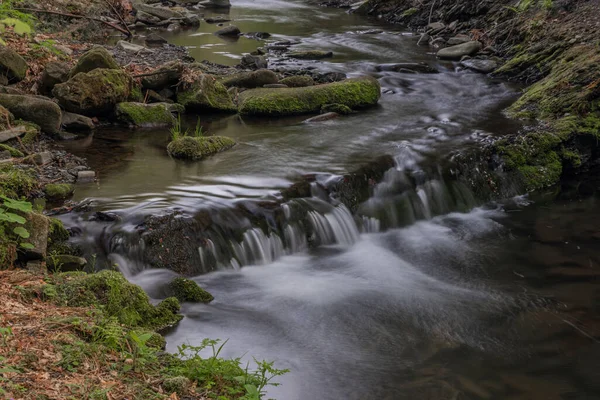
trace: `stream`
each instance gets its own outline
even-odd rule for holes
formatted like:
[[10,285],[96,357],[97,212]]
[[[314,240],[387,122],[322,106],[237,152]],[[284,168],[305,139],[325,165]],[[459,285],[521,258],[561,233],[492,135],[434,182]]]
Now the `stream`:
[[[85,212],[62,215],[65,224],[82,232],[78,240],[116,264],[131,281],[142,286],[153,299],[161,299],[163,286],[175,273],[165,269],[149,269],[140,257],[139,242],[123,239],[145,216],[160,215],[176,210],[186,213],[206,212],[239,230],[239,238],[227,237],[199,249],[201,261],[209,257],[214,265],[193,279],[216,297],[211,304],[182,304],[183,321],[167,335],[167,350],[176,351],[178,344],[200,344],[204,337],[228,340],[221,356],[274,360],[276,367],[291,369],[267,395],[282,400],[319,399],[600,399],[600,252],[600,180],[583,177],[531,196],[519,196],[490,203],[480,202],[467,186],[447,183],[440,167],[451,155],[480,146],[490,138],[517,132],[521,125],[504,117],[501,111],[519,96],[518,87],[438,61],[428,47],[417,46],[417,37],[400,27],[295,0],[234,0],[230,12],[205,12],[205,16],[224,15],[244,32],[265,31],[273,35],[267,41],[298,41],[294,48],[333,51],[334,58],[317,62],[270,58],[270,66],[283,69],[310,68],[354,76],[369,74],[379,78],[383,92],[379,107],[323,123],[303,123],[304,117],[269,119],[217,115],[201,116],[202,125],[209,134],[230,136],[240,143],[233,149],[197,163],[173,161],[166,153],[168,130],[101,128],[92,136],[64,144],[69,151],[86,158],[99,175],[98,183],[77,186],[74,201],[91,201],[94,210],[120,215],[118,222],[92,221]],[[277,200],[280,191],[307,175],[323,186],[383,155],[392,155],[395,164],[373,188],[371,197],[354,212],[327,200],[313,183],[313,199],[296,200],[282,205],[285,230],[268,233],[227,211],[242,203]],[[197,29],[164,35],[171,43],[188,47],[193,57],[231,66],[266,42],[243,37],[232,41],[211,35],[220,27],[204,23]],[[379,64],[423,61],[441,72],[435,75],[376,71]],[[310,231],[291,217],[298,206],[305,212]],[[197,116],[187,116],[192,127]]]

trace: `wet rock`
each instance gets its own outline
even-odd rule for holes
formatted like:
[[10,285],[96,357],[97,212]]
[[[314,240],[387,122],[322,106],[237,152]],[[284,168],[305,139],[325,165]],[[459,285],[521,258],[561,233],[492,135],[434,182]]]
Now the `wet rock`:
[[82,271],[87,264],[87,260],[84,258],[71,255],[53,255],[46,258],[46,264],[49,271],[56,272],[67,272]]
[[230,95],[224,85],[216,81],[215,76],[204,74],[199,77],[195,82],[187,87],[182,87],[178,88],[177,97],[177,101],[187,109],[199,111],[208,111],[212,110],[216,111],[235,112],[236,110]]
[[89,171],[85,170],[87,171],[78,171],[77,176],[77,183],[86,183],[93,182],[95,179],[96,175],[94,171]]
[[172,61],[161,66],[155,70],[153,75],[142,78],[142,87],[147,89],[160,90],[177,85],[180,80],[185,67],[184,64],[179,61]]
[[122,40],[118,42],[117,43],[117,47],[123,50],[136,53],[145,52],[147,52],[152,53],[153,51],[143,46],[131,43]]
[[167,150],[170,155],[175,158],[189,160],[199,160],[231,148],[237,143],[232,139],[227,137],[221,136],[195,137],[186,136],[169,143]]
[[49,134],[56,134],[59,130],[62,117],[60,107],[56,104],[39,96],[30,96],[18,95],[0,94],[0,104],[11,112],[15,117],[32,122],[40,126],[43,131]]
[[137,21],[142,23],[146,26],[147,25],[155,25],[162,21],[161,20],[161,19],[155,16],[145,12],[138,10],[136,16]]
[[279,82],[289,87],[303,87],[312,86],[315,84],[314,80],[311,76],[305,75],[298,75],[294,76],[291,76],[283,79]]
[[25,78],[28,68],[27,61],[13,50],[3,45],[0,45],[0,75],[5,76],[9,83],[19,82]]
[[67,112],[63,112],[62,117],[61,124],[64,129],[68,131],[79,132],[88,132],[95,129],[95,125],[92,119],[88,117],[81,115]]
[[492,60],[474,59],[461,61],[460,65],[465,68],[478,72],[486,74],[495,71],[498,67],[498,63]]
[[431,39],[431,37],[429,34],[425,33],[423,33],[417,43],[417,45],[428,45]]
[[176,121],[172,113],[181,113],[185,111],[183,106],[178,104],[158,103],[150,103],[150,104],[130,102],[118,103],[115,109],[115,114],[119,122],[132,126],[139,127],[150,127],[171,126]]
[[182,21],[185,26],[192,27],[196,27],[200,25],[200,18],[198,15],[191,13],[187,13],[182,20]]
[[430,46],[437,48],[447,45],[445,39],[441,37],[437,37],[430,41]]
[[232,20],[225,17],[209,17],[204,19],[205,21],[206,22],[210,24],[215,24],[227,22],[231,21]]
[[271,116],[280,116],[313,113],[318,113],[323,105],[330,104],[341,104],[353,109],[376,105],[380,97],[380,86],[378,81],[371,77],[361,77],[334,83],[309,87],[299,88],[269,89],[253,89],[242,92],[239,96],[239,110],[241,114]]
[[308,60],[318,60],[328,58],[333,58],[333,52],[329,52],[318,50],[306,50],[304,51],[294,51],[286,54],[288,57],[297,59]]
[[260,69],[265,69],[268,67],[268,63],[267,59],[263,56],[257,56],[248,54],[243,56],[240,64],[243,68],[255,70]]
[[431,35],[434,35],[444,30],[447,27],[441,22],[433,22],[429,24],[428,24],[426,28],[428,33]]
[[47,241],[50,223],[49,217],[33,212],[28,214],[27,213],[25,228],[30,233],[30,237],[26,240],[34,247],[31,249],[27,249],[24,254],[25,260],[42,260],[46,257],[47,247]]
[[448,39],[447,43],[449,46],[453,46],[466,43],[470,41],[472,41],[471,40],[470,36],[461,34],[460,34]]
[[156,33],[151,33],[146,37],[145,41],[146,45],[158,47],[163,45],[167,43],[167,40],[163,38],[163,37]]
[[445,48],[438,51],[437,56],[438,58],[446,60],[460,60],[464,55],[472,56],[476,54],[480,51],[482,46],[480,42],[476,41],[472,41],[458,45]]
[[279,83],[277,84],[267,84],[263,86],[263,88],[278,89],[284,88],[288,88],[288,86],[284,84]]
[[171,23],[173,24],[169,24],[167,28],[168,31],[176,31],[181,30],[182,27],[181,26],[179,23]]
[[340,82],[346,79],[347,78],[346,74],[339,72],[328,72],[328,73],[313,75],[313,78],[316,82],[321,83],[327,83]]
[[203,289],[194,281],[186,278],[178,277],[169,282],[168,287],[168,295],[176,298],[181,302],[208,303],[215,299],[211,294]]
[[376,66],[376,70],[379,72],[388,71],[396,72],[421,73],[438,73],[439,71],[435,68],[425,63],[398,63],[394,64],[384,64]]
[[267,32],[249,32],[245,34],[244,35],[244,36],[251,39],[262,40],[266,39],[272,36],[271,35],[271,34]]
[[230,25],[215,32],[214,34],[218,36],[223,36],[236,37],[240,35],[241,33],[240,29],[236,26],[232,25]]
[[231,7],[231,5],[230,0],[207,0],[200,3],[198,3],[205,7],[210,8],[227,8]]
[[51,152],[47,151],[43,152],[37,153],[27,158],[29,159],[34,163],[41,166],[44,165],[51,163],[53,160],[53,156]]
[[328,121],[333,119],[337,119],[340,115],[334,112],[328,112],[308,119],[302,122],[305,123],[315,123]]
[[116,104],[127,101],[131,94],[133,83],[131,78],[128,74],[121,70],[111,69],[96,69],[88,73],[79,73],[63,84],[56,85],[53,90],[53,94],[58,100],[60,105],[67,111],[88,116],[93,116],[106,114],[112,112]]
[[136,3],[133,7],[137,10],[158,18],[161,20],[168,20],[174,18],[183,18],[184,14],[183,13],[170,8],[159,6],[155,6],[142,3]]
[[41,76],[40,81],[39,89],[41,93],[45,94],[50,95],[55,85],[66,82],[69,77],[69,72],[70,68],[68,64],[63,62],[51,62],[47,64],[45,69]]
[[113,69],[117,70],[121,68],[119,66],[116,62],[113,57],[104,47],[96,46],[81,56],[76,65],[71,71],[69,76],[72,77],[79,73],[86,73],[98,69]]
[[72,195],[74,191],[74,187],[69,184],[49,184],[44,187],[44,191],[46,198],[52,201],[60,200],[64,200]]
[[320,111],[322,115],[323,114],[332,113],[330,112],[336,113],[340,115],[347,115],[355,113],[352,109],[342,104],[327,104],[323,106],[322,106]]
[[278,83],[278,76],[272,71],[264,69],[261,69],[256,71],[237,74],[228,76],[220,82],[226,87],[231,87],[246,88],[250,89],[265,86],[263,85]]
[[285,52],[289,50],[289,46],[277,45],[270,45],[266,48],[270,52]]

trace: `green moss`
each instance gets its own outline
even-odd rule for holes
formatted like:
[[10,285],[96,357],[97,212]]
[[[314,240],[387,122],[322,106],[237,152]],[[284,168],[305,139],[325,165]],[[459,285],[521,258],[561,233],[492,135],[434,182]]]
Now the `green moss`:
[[566,149],[563,148],[560,154],[561,159],[570,167],[573,168],[578,168],[582,165],[582,161],[581,156],[578,151]]
[[49,200],[63,200],[72,195],[74,191],[74,186],[70,184],[49,184],[44,187],[44,191],[46,196]]
[[285,78],[280,81],[281,84],[285,84],[289,87],[304,87],[316,85],[312,77],[307,75],[295,75],[297,76],[292,76]]
[[320,112],[323,114],[331,112],[334,112],[341,115],[348,115],[353,113],[352,109],[349,108],[349,107],[342,104],[327,104],[322,107],[321,108]]
[[3,151],[9,151],[12,158],[13,157],[24,157],[24,155],[20,150],[16,149],[15,148],[4,144],[0,144],[0,152]]
[[132,86],[131,92],[129,97],[128,100],[134,102],[142,102],[144,101],[144,97],[141,86],[138,84],[134,82]]
[[183,302],[199,302],[206,303],[211,302],[214,298],[212,295],[203,289],[195,282],[186,278],[179,277],[172,280],[168,285],[170,293],[180,301]]
[[170,298],[162,302],[156,307],[150,304],[148,296],[141,288],[128,282],[119,272],[106,270],[94,274],[76,273],[57,274],[53,277],[57,293],[57,302],[64,305],[75,307],[85,307],[92,306],[101,307],[107,315],[116,317],[122,324],[132,327],[145,327],[149,329],[160,329],[174,324],[180,321],[182,317],[176,314],[179,310],[179,305],[176,299]]
[[177,104],[155,103],[149,104],[129,102],[125,102],[117,104],[115,111],[118,120],[123,123],[139,127],[146,127],[169,126],[174,125],[175,119],[172,114],[173,111],[184,112],[183,107]]
[[198,111],[214,111],[235,112],[236,108],[229,93],[224,85],[216,80],[214,76],[203,74],[195,82],[187,87],[183,87],[178,90],[177,97],[177,102],[182,105],[187,109]]
[[110,53],[103,47],[98,46],[93,48],[81,56],[76,65],[70,72],[70,76],[72,77],[79,73],[86,73],[96,69],[118,69],[120,68]]
[[196,137],[191,137],[187,136],[173,141],[168,145],[167,150],[170,155],[175,158],[193,160],[199,160],[206,157],[229,149],[237,143],[233,139],[222,136]]
[[28,198],[38,185],[35,175],[35,170],[32,168],[18,168],[10,164],[0,166],[0,194],[12,198]]
[[191,381],[187,378],[182,376],[173,377],[167,378],[162,382],[162,386],[166,394],[170,394],[175,393],[181,396],[183,396],[187,394],[191,386]]
[[228,88],[232,87],[245,88],[254,88],[261,87],[268,84],[274,84],[278,83],[278,76],[272,71],[264,69],[261,69],[256,71],[240,73],[224,77],[221,83]]
[[414,7],[406,10],[401,13],[401,18],[407,18],[417,13],[419,10],[419,9]]
[[48,236],[49,242],[55,243],[60,242],[67,241],[70,237],[69,233],[62,223],[62,221],[56,218],[50,218],[50,222]]
[[240,113],[250,115],[277,116],[294,115],[319,112],[322,106],[329,104],[341,104],[353,109],[376,105],[380,97],[380,86],[377,80],[371,77],[361,77],[333,83],[309,87],[299,88],[267,89],[256,89],[243,92],[239,95]]
[[25,134],[21,140],[25,145],[29,145],[34,143],[38,138],[41,132],[40,126],[34,123],[26,121],[20,120],[15,121],[15,126],[24,126],[26,130]]

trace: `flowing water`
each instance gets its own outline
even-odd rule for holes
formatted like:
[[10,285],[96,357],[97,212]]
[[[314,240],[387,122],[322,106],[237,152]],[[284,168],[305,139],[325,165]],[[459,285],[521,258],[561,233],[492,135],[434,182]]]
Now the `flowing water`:
[[[202,124],[210,134],[227,135],[239,141],[235,148],[198,163],[182,163],[168,158],[165,149],[169,134],[164,130],[126,130],[106,127],[90,137],[68,144],[69,150],[86,157],[99,174],[99,182],[77,188],[75,200],[90,200],[95,210],[110,211],[121,217],[117,222],[92,221],[87,213],[65,215],[65,223],[82,231],[78,240],[118,265],[131,281],[141,285],[154,299],[164,298],[164,285],[176,273],[162,269],[148,269],[145,246],[135,233],[145,216],[166,214],[176,209],[186,214],[209,215],[215,227],[189,238],[190,261],[201,274],[193,278],[216,297],[209,305],[183,304],[184,319],[167,337],[169,351],[184,343],[199,344],[204,337],[229,339],[224,355],[275,360],[277,367],[292,370],[268,396],[284,399],[599,399],[600,269],[600,207],[597,181],[584,180],[566,191],[510,199],[483,205],[465,183],[447,181],[440,165],[452,154],[479,146],[488,138],[514,132],[520,127],[502,116],[501,110],[517,97],[517,90],[503,82],[456,69],[453,64],[439,63],[427,48],[417,46],[415,37],[399,27],[295,1],[234,1],[230,13],[205,13],[230,17],[243,32],[266,31],[273,35],[268,41],[291,40],[297,48],[333,50],[335,57],[325,62],[292,62],[272,57],[271,64],[283,69],[307,67],[353,75],[370,74],[379,78],[384,92],[378,108],[319,124],[302,124],[303,118],[262,119],[202,115]],[[167,38],[173,43],[188,46],[193,57],[230,65],[265,43],[243,37],[232,42],[210,34],[219,27],[204,23],[198,30],[175,33]],[[328,198],[324,188],[384,154],[392,156],[396,166],[385,173],[381,183],[372,182],[370,199],[351,209]],[[375,71],[378,64],[423,61],[441,70],[438,75]],[[279,192],[306,175],[311,177],[313,198],[282,202]],[[239,211],[241,205],[263,216],[272,211],[265,204],[278,204],[265,226]]]

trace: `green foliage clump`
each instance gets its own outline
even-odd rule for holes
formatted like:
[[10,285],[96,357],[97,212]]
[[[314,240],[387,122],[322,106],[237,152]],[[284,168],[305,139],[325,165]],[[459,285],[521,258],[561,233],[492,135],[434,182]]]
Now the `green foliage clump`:
[[46,195],[49,200],[61,200],[65,199],[71,195],[74,191],[73,185],[69,184],[49,184],[44,187],[44,191]]
[[236,143],[232,138],[221,136],[196,137],[184,136],[170,142],[167,147],[167,150],[170,155],[175,158],[191,160],[199,160],[211,155],[224,151],[233,147]]
[[34,177],[35,171],[31,168],[18,168],[10,164],[6,165],[0,166],[0,195],[12,198],[28,198],[37,187],[39,185]]
[[0,195],[2,202],[0,205],[0,270],[11,266],[16,258],[17,249],[29,249],[34,248],[32,244],[26,241],[30,236],[30,232],[25,226],[27,222],[26,216],[33,211],[32,204],[28,202],[11,199],[5,196]]
[[414,7],[406,10],[401,13],[401,17],[403,18],[407,18],[412,16],[417,13],[418,13],[419,9],[415,7]]
[[195,282],[186,278],[179,277],[172,280],[168,285],[170,293],[181,302],[199,302],[206,303],[211,302],[214,298],[211,294],[203,289]]

